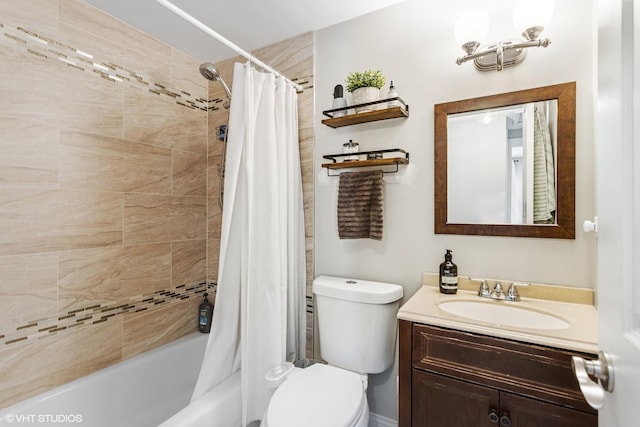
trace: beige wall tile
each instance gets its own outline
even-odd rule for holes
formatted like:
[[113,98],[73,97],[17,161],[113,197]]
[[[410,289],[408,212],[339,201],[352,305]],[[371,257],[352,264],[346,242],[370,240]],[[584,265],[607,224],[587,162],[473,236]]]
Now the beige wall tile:
[[305,237],[313,237],[314,193],[314,182],[315,178],[313,158],[313,147],[314,137],[312,128],[300,129],[299,139],[300,137],[300,147],[301,169],[303,193],[303,197],[305,224]]
[[208,235],[215,238],[220,238],[221,234],[222,210],[220,203],[220,199],[217,197],[208,197],[208,208],[207,212],[208,218],[207,227]]
[[206,194],[210,197],[217,197],[220,192],[220,184],[222,180],[223,168],[223,164],[222,155],[209,155],[208,158],[208,172],[207,181],[208,179],[207,187],[208,193]]
[[[305,89],[303,93],[298,93],[298,120],[300,129],[309,128],[313,129],[314,123],[314,89],[313,88],[309,89]],[[327,100],[332,99],[331,96],[326,96]],[[327,109],[331,106],[327,105]]]
[[201,154],[206,154],[207,145],[207,116],[205,111],[191,109],[177,104],[173,101],[166,100],[159,95],[135,89],[127,89],[125,97],[124,137],[128,140],[166,147]]
[[309,32],[253,51],[255,55],[283,74],[290,79],[309,76],[313,73],[313,33]]
[[62,188],[103,191],[155,193],[171,194],[171,150],[123,140],[91,134],[75,132],[62,132],[60,138],[60,184]]
[[0,189],[0,255],[7,255],[106,246],[120,244],[122,240],[122,194],[114,193],[97,193],[59,190],[11,189]]
[[57,253],[40,253],[27,255],[0,257],[0,314],[0,328],[8,327],[19,323],[54,316],[57,312]]
[[15,187],[26,186],[44,188],[58,188],[58,153],[59,133],[57,128],[52,125],[18,118],[0,117],[0,153],[0,186]]
[[206,239],[195,240],[176,242],[172,242],[172,288],[183,285],[204,282],[206,279]]
[[60,61],[44,59],[28,53],[19,46],[12,48],[0,44],[0,78],[3,83],[0,101],[0,113],[6,116],[26,118],[62,127],[88,131],[92,133],[118,137],[122,137],[122,96],[123,86],[98,76],[90,70],[82,71],[68,66]]
[[172,86],[179,88],[193,96],[198,98],[207,99],[209,81],[202,76],[199,71],[199,66],[203,62],[177,49],[171,48],[171,64],[172,78],[171,80]]
[[14,27],[21,26],[31,31],[37,32],[41,35],[51,38],[57,38],[58,5],[56,0],[31,0],[27,1],[21,0],[4,0],[0,2],[0,23],[6,26],[10,26]]
[[169,82],[171,78],[171,48],[158,40],[124,23],[80,0],[59,0],[59,39],[64,43],[94,55],[97,60],[103,59],[134,71],[139,74],[159,82]]
[[176,240],[200,239],[205,237],[206,223],[206,198],[191,196],[170,196],[135,194],[126,193],[124,201],[124,243],[131,244],[157,242],[166,242]]
[[198,326],[198,306],[201,302],[199,298],[193,297],[182,302],[172,303],[165,306],[126,315],[124,319],[124,331],[122,345],[123,359],[127,359],[143,352],[147,351],[196,331]]
[[207,242],[207,276],[208,280],[212,281],[217,282],[218,278],[218,274],[219,268],[218,263],[220,251],[220,238],[213,237],[212,235],[209,235]]
[[314,242],[313,238],[306,238],[305,241],[306,268],[306,296],[313,296],[312,286],[315,275],[314,268]]
[[171,288],[171,243],[157,243],[109,248],[99,248],[60,252],[59,257],[58,289],[59,312],[63,313],[80,308],[111,301],[115,301]]
[[90,326],[59,332],[54,336],[48,337],[14,348],[8,347],[0,351],[0,377],[3,385],[0,389],[0,407],[5,407],[24,399],[89,374],[121,360],[122,322],[114,320]]
[[173,150],[172,158],[173,190],[173,195],[181,195],[204,196],[207,194],[207,156],[175,150]]
[[222,215],[222,208],[220,205],[220,185],[222,181],[220,174],[222,170],[222,156],[209,156],[208,161],[208,189],[207,230],[210,236],[220,238]]

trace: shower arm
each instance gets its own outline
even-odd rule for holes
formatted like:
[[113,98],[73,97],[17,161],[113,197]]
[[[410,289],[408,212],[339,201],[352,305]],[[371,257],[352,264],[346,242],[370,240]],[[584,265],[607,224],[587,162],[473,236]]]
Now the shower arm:
[[303,87],[289,79],[285,76],[258,59],[235,44],[210,28],[203,23],[176,6],[168,0],[154,0],[167,9],[190,23],[209,35],[222,43],[234,51],[247,59],[265,71],[272,73],[287,80],[298,92],[303,92]]

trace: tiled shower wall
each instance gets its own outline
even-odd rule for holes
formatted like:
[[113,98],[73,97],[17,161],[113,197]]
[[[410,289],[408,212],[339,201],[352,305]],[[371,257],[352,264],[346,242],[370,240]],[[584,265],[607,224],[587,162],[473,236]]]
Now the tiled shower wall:
[[[206,287],[212,288],[217,275],[221,212],[218,199],[222,145],[216,136],[216,127],[227,121],[228,114],[222,107],[222,92],[219,83],[208,84],[198,73],[199,61],[148,36],[77,0],[0,1],[0,379],[0,408],[196,331],[196,308]],[[313,133],[312,34],[307,34],[254,53],[301,83],[306,89],[299,99],[300,134],[304,181],[309,297],[312,273],[313,223]],[[225,79],[231,84],[231,60],[219,65]],[[313,325],[310,304],[308,327]]]
[[198,74],[198,61],[132,28],[78,0],[1,1],[0,10],[0,408],[196,331],[196,310],[207,284],[207,108],[216,104],[207,102],[207,81]]

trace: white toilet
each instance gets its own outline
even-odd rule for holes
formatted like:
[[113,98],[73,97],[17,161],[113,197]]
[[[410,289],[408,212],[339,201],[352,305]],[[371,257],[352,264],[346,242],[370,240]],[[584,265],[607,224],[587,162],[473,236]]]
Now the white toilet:
[[393,364],[396,339],[396,316],[404,290],[400,285],[326,276],[319,276],[313,282],[313,292],[316,298],[319,335],[322,358],[330,364],[315,364],[305,369],[295,369],[277,389],[271,400],[262,427],[368,427],[369,409],[366,396],[367,374],[383,372]]

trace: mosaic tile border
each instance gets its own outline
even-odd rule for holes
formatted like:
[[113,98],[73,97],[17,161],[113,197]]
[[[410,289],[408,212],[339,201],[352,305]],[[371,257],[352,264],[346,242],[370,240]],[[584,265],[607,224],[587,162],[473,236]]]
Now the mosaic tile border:
[[182,285],[170,290],[160,290],[155,292],[132,297],[125,300],[112,301],[76,309],[47,318],[18,323],[17,326],[11,327],[4,331],[0,331],[0,350],[6,348],[14,348],[21,344],[30,343],[43,337],[55,335],[58,331],[67,331],[83,325],[93,325],[111,320],[128,313],[136,313],[151,309],[159,305],[176,303],[190,298],[201,297],[205,291],[211,295],[215,296],[217,289],[216,283],[204,281],[196,284]]
[[[192,96],[189,92],[173,88],[163,83],[149,81],[136,72],[109,61],[103,61],[98,59],[92,54],[78,49],[32,31],[20,26],[13,28],[0,23],[1,36],[0,42],[12,47],[20,47],[26,52],[44,60],[58,61],[75,70],[83,72],[93,72],[95,76],[108,80],[114,83],[125,83],[134,88],[152,93],[156,95],[169,98],[179,105],[193,110],[210,111],[224,110],[224,98],[207,99]],[[301,86],[305,91],[314,88],[314,75],[292,77],[291,80]]]
[[314,300],[313,296],[306,296],[306,313],[309,314],[313,314],[314,312]]
[[92,54],[78,49],[24,28],[20,26],[16,27],[8,27],[0,22],[0,42],[13,48],[17,47],[30,54],[53,63],[64,64],[71,69],[82,72],[92,72],[96,77],[108,80],[116,84],[126,84],[133,88],[149,92],[173,100],[176,104],[190,109],[206,111],[219,109],[224,100],[220,99],[209,100],[199,97],[195,97],[187,91],[171,88],[166,84],[151,81],[134,71],[112,62],[98,59]]

